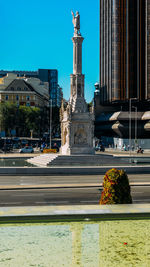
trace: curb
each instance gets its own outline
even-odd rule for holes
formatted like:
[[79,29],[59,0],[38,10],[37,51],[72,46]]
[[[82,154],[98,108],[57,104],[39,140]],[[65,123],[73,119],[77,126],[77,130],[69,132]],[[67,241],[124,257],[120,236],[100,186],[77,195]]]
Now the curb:
[[[0,191],[5,190],[21,190],[44,189],[49,189],[66,188],[84,188],[95,187],[102,188],[102,183],[98,183],[88,184],[87,183],[85,184],[55,184],[51,184],[33,185],[4,185],[0,185]],[[131,184],[130,182],[130,186],[150,186],[150,182],[145,183],[139,182],[135,182],[137,183],[132,182]]]
[[114,168],[124,169],[127,173],[128,174],[150,174],[150,165],[146,166],[130,166],[126,165],[122,166],[117,166],[119,165],[114,166],[110,165],[111,166],[98,166],[92,167],[94,166],[90,166],[82,167],[84,166],[70,167],[43,167],[45,168],[39,167],[0,167],[0,176],[5,175],[31,175],[95,175],[100,175],[100,174],[104,175],[106,171],[113,167]]

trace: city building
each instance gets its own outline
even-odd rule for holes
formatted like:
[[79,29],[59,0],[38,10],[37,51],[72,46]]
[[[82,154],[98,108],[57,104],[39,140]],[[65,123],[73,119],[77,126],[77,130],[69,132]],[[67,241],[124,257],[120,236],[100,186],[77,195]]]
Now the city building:
[[149,138],[150,134],[150,59],[150,1],[146,0],[100,0],[100,76],[99,89],[97,85],[94,96],[95,104],[95,135],[100,138],[103,136],[117,137],[130,139],[135,138]]
[[41,82],[48,83],[49,93],[49,98],[52,99],[52,104],[54,108],[55,106],[60,107],[61,105],[62,94],[62,90],[60,86],[58,84],[58,71],[55,69],[39,69],[36,71],[16,71],[0,70],[0,76],[1,78],[5,76],[6,76],[7,73],[13,73],[17,75],[18,77],[35,78],[40,79]]
[[40,80],[36,78],[30,78],[28,83],[28,79],[25,77],[17,77],[17,75],[13,73],[14,74],[10,73],[8,74],[2,78],[0,78],[0,102],[2,103],[8,101],[12,102],[13,103],[17,103],[18,105],[22,105],[34,107],[48,107],[49,103],[48,85],[43,83],[42,82],[42,85]]
[[131,98],[136,98],[141,101],[150,99],[150,67],[149,63],[150,57],[150,1],[146,0],[100,0],[100,79],[101,99],[101,103],[110,103],[120,101],[124,102],[129,100]]

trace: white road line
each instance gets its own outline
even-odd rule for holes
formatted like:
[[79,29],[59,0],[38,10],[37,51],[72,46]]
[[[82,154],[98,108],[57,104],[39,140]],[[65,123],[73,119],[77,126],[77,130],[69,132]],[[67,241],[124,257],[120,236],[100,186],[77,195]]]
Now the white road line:
[[133,202],[142,202],[140,203],[144,202],[148,202],[149,204],[150,200],[149,198],[147,199],[134,199]]
[[33,203],[40,204],[44,204],[42,203],[47,204],[55,204],[60,203],[58,204],[63,203],[69,203],[69,201],[57,201],[45,202],[47,201],[43,202],[42,201],[40,202],[35,202]]
[[95,200],[87,201],[89,200],[85,201],[78,201],[81,203],[88,203],[86,202],[91,203],[95,203],[99,202]]
[[0,205],[6,205],[19,204],[24,204],[21,202],[7,202],[9,203],[5,202],[0,202]]
[[42,197],[40,196],[45,196],[45,193],[31,193],[33,194],[29,193],[31,194],[11,194],[12,197],[36,197],[34,196],[38,197],[36,196],[40,197],[38,196]]
[[143,192],[135,192],[131,190],[131,193],[134,194],[146,194]]

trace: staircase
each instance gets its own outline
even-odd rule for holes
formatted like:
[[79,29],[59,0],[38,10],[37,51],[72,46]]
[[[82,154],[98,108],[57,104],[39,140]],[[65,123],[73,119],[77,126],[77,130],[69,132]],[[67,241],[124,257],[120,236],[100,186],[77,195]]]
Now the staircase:
[[[49,154],[43,154],[39,156],[37,156],[35,157],[27,160],[28,162],[37,166],[49,167],[62,166],[105,166],[111,164],[115,165],[114,159],[112,155],[104,155],[106,154],[100,155],[69,155]],[[118,164],[123,161],[120,159],[118,159]]]
[[112,158],[114,158],[110,155],[103,155],[103,157],[100,155],[69,155],[71,156],[63,155],[57,155],[59,156],[52,161],[48,163],[48,166],[101,166],[106,165],[107,162],[110,163]]
[[47,153],[43,154],[42,155],[33,157],[34,158],[27,159],[28,162],[34,165],[39,166],[43,166],[47,167],[48,164],[52,162],[52,161],[58,157],[58,155],[56,154],[45,154]]

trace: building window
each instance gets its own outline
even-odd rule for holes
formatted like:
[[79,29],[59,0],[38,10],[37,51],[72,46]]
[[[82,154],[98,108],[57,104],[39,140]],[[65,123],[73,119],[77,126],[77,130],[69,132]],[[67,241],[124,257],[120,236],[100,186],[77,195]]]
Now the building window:
[[30,96],[26,96],[26,100],[29,101],[30,100]]
[[19,87],[18,86],[17,91],[21,91],[21,88]]
[[12,90],[10,91],[14,91],[14,87],[9,88]]
[[8,100],[8,95],[7,96],[6,94],[5,99]]
[[30,106],[30,102],[27,102],[26,105],[27,106],[29,107]]
[[17,94],[16,96],[16,100],[19,100],[19,96]]
[[27,91],[28,90],[26,86],[24,89],[24,91]]

